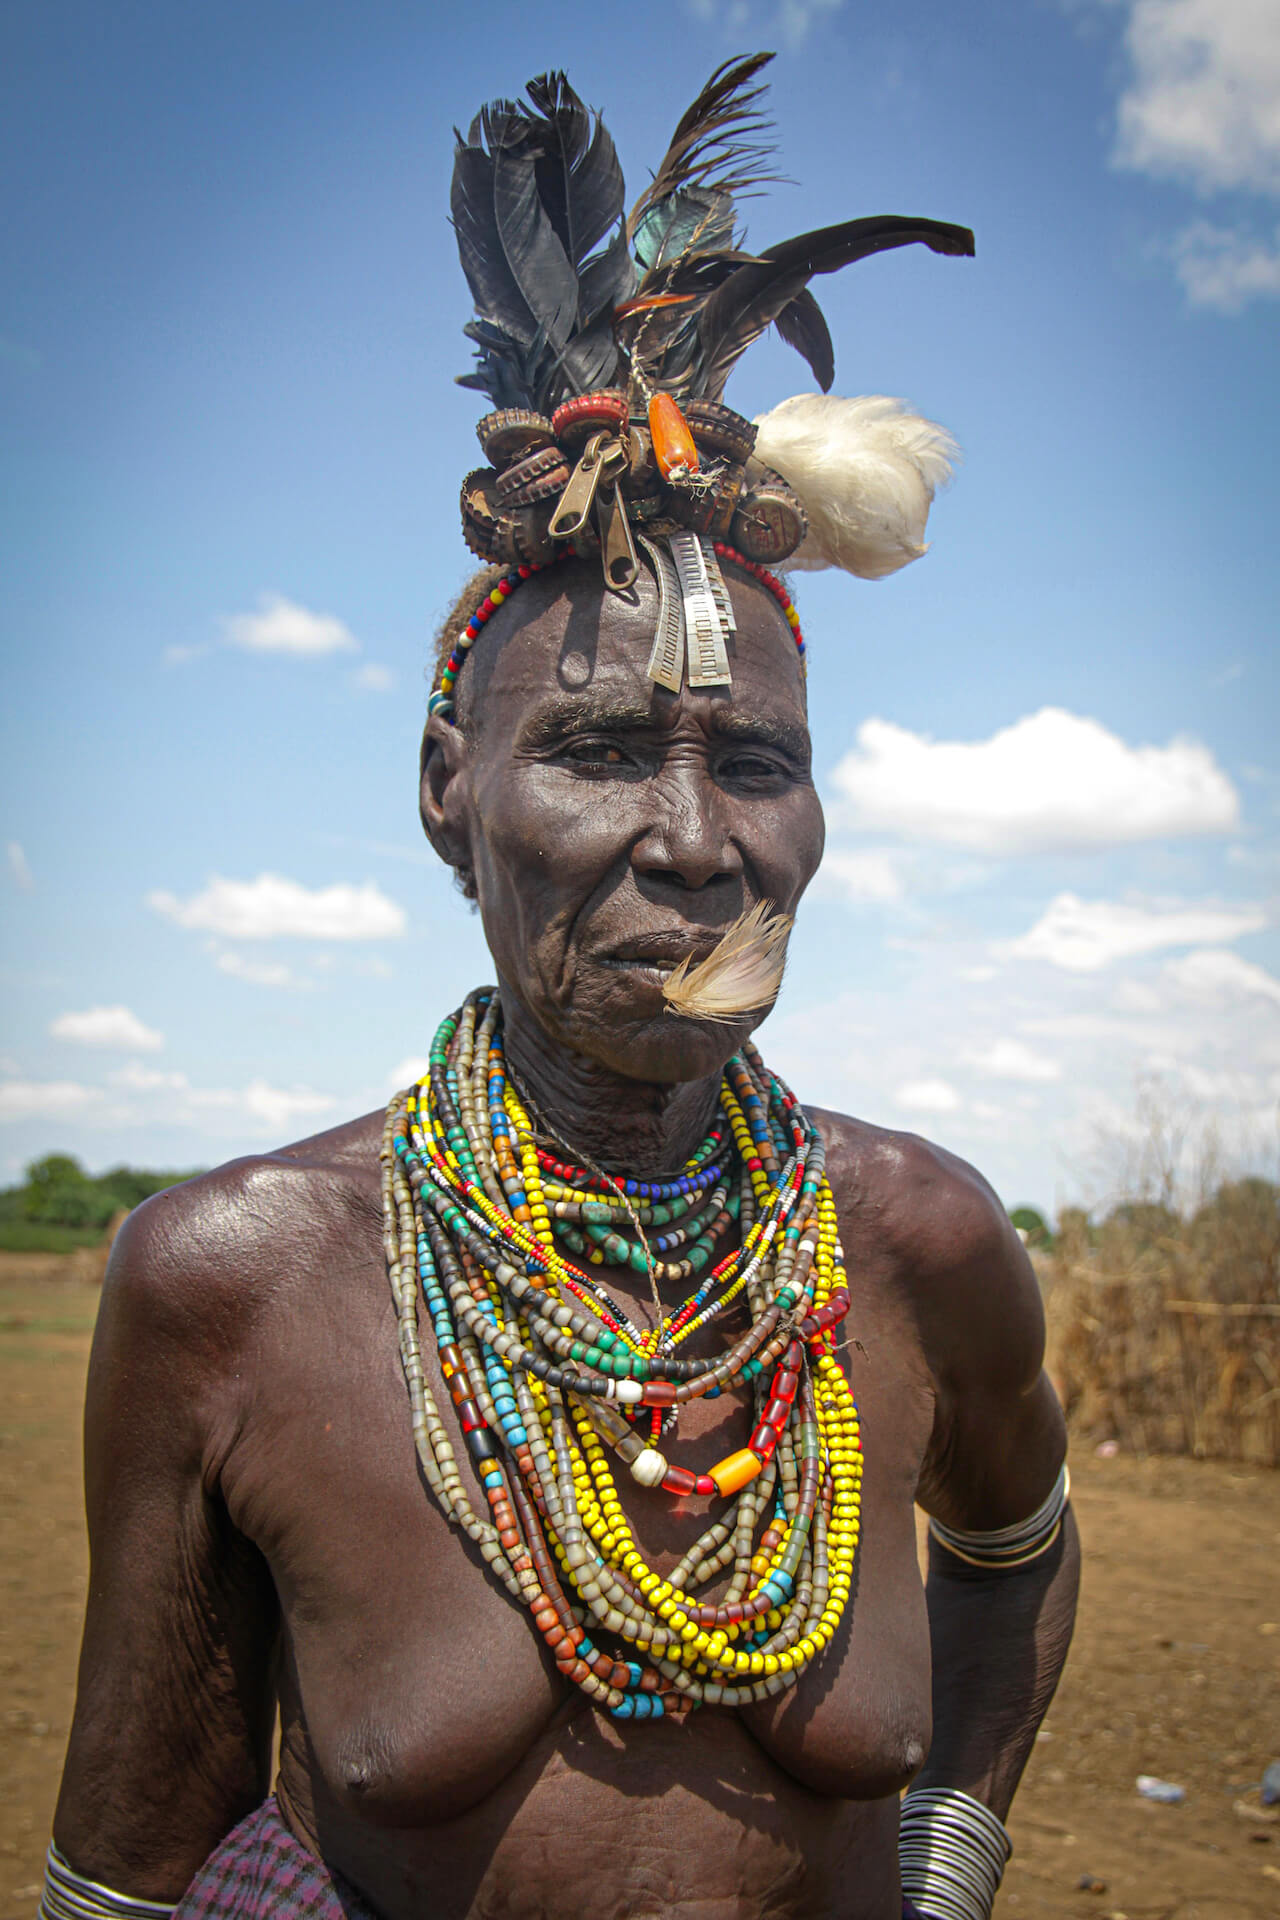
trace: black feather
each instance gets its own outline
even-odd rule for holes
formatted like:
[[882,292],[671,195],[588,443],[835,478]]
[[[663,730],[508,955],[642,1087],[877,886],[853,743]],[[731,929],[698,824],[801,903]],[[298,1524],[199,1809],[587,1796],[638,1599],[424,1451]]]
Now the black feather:
[[701,355],[693,371],[694,391],[718,399],[734,365],[746,348],[794,301],[814,274],[831,272],[877,252],[919,242],[938,252],[955,256],[973,255],[975,240],[968,229],[941,222],[897,216],[878,216],[846,222],[799,236],[766,250],[760,257],[735,269],[702,304],[698,317]]
[[531,81],[528,104],[503,100],[489,102],[458,141],[451,194],[451,211],[463,267],[478,315],[465,330],[478,346],[477,366],[466,382],[488,391],[498,406],[525,406],[549,413],[566,395],[612,381],[618,373],[618,351],[610,329],[611,313],[634,289],[635,273],[622,229],[624,185],[612,139],[559,72]]
[[780,337],[802,355],[808,363],[821,390],[829,391],[834,379],[834,348],[824,315],[812,292],[805,288],[775,316],[774,324]]
[[538,195],[535,152],[510,140],[499,145],[493,161],[493,198],[495,222],[510,273],[538,328],[556,351],[566,345],[577,319],[578,279]]
[[493,160],[480,146],[464,144],[459,136],[451,188],[451,213],[461,261],[478,317],[499,322],[513,337],[528,342],[536,328],[509,266],[495,218],[493,202]]
[[621,217],[625,202],[624,183],[614,144],[598,115],[593,119],[561,71],[531,80],[526,91],[543,120],[537,166],[539,196],[572,264],[579,270]]

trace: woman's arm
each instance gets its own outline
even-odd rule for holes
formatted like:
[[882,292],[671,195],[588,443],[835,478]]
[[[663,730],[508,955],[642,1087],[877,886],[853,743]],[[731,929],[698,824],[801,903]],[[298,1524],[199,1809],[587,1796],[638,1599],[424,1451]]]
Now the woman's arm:
[[85,1483],[90,1545],[90,1581],[74,1717],[54,1825],[55,1844],[77,1872],[135,1897],[173,1901],[231,1826],[266,1795],[274,1711],[272,1668],[278,1625],[272,1580],[258,1551],[231,1524],[218,1494],[218,1474],[239,1425],[245,1312],[233,1264],[216,1258],[228,1209],[227,1193],[204,1181],[151,1201],[131,1218],[116,1241],[105,1283],[90,1364],[85,1423]]
[[[956,1889],[935,1871],[959,1872],[963,1912],[986,1913],[1003,1863],[1004,1837],[982,1808],[1004,1820],[1061,1672],[1072,1636],[1079,1574],[1079,1542],[1069,1504],[1062,1512],[1055,1491],[1067,1448],[1061,1408],[1043,1369],[1044,1325],[1038,1286],[1026,1253],[994,1196],[967,1168],[954,1190],[934,1264],[925,1268],[918,1297],[922,1342],[935,1384],[935,1422],[917,1493],[921,1504],[946,1528],[943,1537],[931,1531],[926,1592],[932,1643],[933,1744],[903,1810],[903,1878],[926,1910],[940,1888]],[[1037,1518],[1005,1564],[991,1534],[1033,1519]],[[946,1857],[959,1849],[960,1868]]]

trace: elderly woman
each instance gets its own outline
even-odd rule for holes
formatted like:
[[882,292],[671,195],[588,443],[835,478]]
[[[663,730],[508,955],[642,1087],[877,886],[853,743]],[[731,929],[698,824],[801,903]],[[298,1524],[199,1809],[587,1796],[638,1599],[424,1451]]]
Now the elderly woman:
[[[941,1920],[986,1920],[1009,1848],[1002,1823],[1069,1643],[1078,1563],[1035,1280],[1000,1205],[976,1172],[917,1138],[799,1104],[748,1042],[776,995],[789,923],[822,854],[823,820],[811,777],[803,648],[787,589],[764,562],[794,550],[879,572],[917,552],[940,438],[877,402],[793,403],[756,431],[717,398],[736,352],[775,319],[820,364],[825,334],[807,277],[901,238],[966,251],[962,229],[861,221],[750,257],[736,245],[726,179],[754,127],[756,59],[718,73],[693,108],[619,246],[613,150],[559,75],[530,86],[531,107],[492,107],[459,150],[453,213],[477,306],[488,467],[463,486],[464,528],[490,569],[447,623],[423,750],[420,805],[427,836],[478,905],[497,977],[439,1027],[427,1076],[387,1111],[192,1182],[140,1208],[116,1243],[95,1343],[86,1422],[92,1574],[78,1697],[44,1899],[47,1915],[358,1915],[583,1919],[696,1912],[707,1920],[889,1920],[914,1901]],[[913,1502],[934,1516],[927,1587],[917,1574]],[[578,277],[573,320],[553,279],[548,232]],[[815,479],[804,434],[845,465],[840,483]],[[905,445],[886,500],[865,476]]]

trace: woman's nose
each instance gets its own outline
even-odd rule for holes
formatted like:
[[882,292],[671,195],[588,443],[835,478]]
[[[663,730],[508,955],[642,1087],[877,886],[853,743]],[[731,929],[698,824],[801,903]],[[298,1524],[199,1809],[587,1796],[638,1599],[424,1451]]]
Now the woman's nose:
[[665,769],[662,777],[653,783],[652,819],[635,846],[632,859],[634,870],[651,878],[668,878],[689,889],[702,888],[717,880],[740,878],[743,868],[741,854],[730,830],[724,796],[705,768],[689,763]]

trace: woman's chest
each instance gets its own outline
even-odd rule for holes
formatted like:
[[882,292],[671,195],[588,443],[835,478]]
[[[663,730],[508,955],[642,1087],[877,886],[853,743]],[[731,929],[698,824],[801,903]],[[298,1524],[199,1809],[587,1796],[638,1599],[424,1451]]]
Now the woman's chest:
[[[253,1418],[226,1476],[232,1517],[263,1551],[276,1581],[288,1638],[283,1703],[305,1729],[307,1760],[336,1801],[381,1824],[432,1825],[477,1805],[529,1753],[576,1695],[557,1670],[532,1616],[496,1579],[477,1543],[443,1515],[418,1466],[391,1314],[367,1301],[345,1319],[345,1367],[336,1368],[332,1326],[311,1346],[296,1340],[264,1370]],[[915,1370],[896,1330],[855,1287],[854,1331],[845,1364],[862,1432],[861,1516],[851,1590],[833,1637],[785,1696],[745,1711],[752,1747],[806,1789],[858,1798],[891,1793],[920,1765],[928,1739],[928,1633],[915,1559],[911,1499],[929,1420],[912,1385]],[[645,1575],[685,1578],[710,1523],[734,1516],[735,1501],[676,1500],[661,1489],[638,1487],[615,1461],[609,1481]],[[661,1443],[672,1461],[697,1474],[744,1445],[753,1417],[748,1393],[691,1406]],[[483,1515],[486,1503],[438,1369],[427,1352],[427,1384],[444,1422],[472,1510]],[[726,1590],[724,1570],[699,1597],[714,1601]],[[622,1641],[596,1633],[625,1659],[634,1655]],[[700,1720],[726,1722],[723,1711],[703,1707]],[[649,1729],[636,1725],[627,1735],[643,1746]]]

